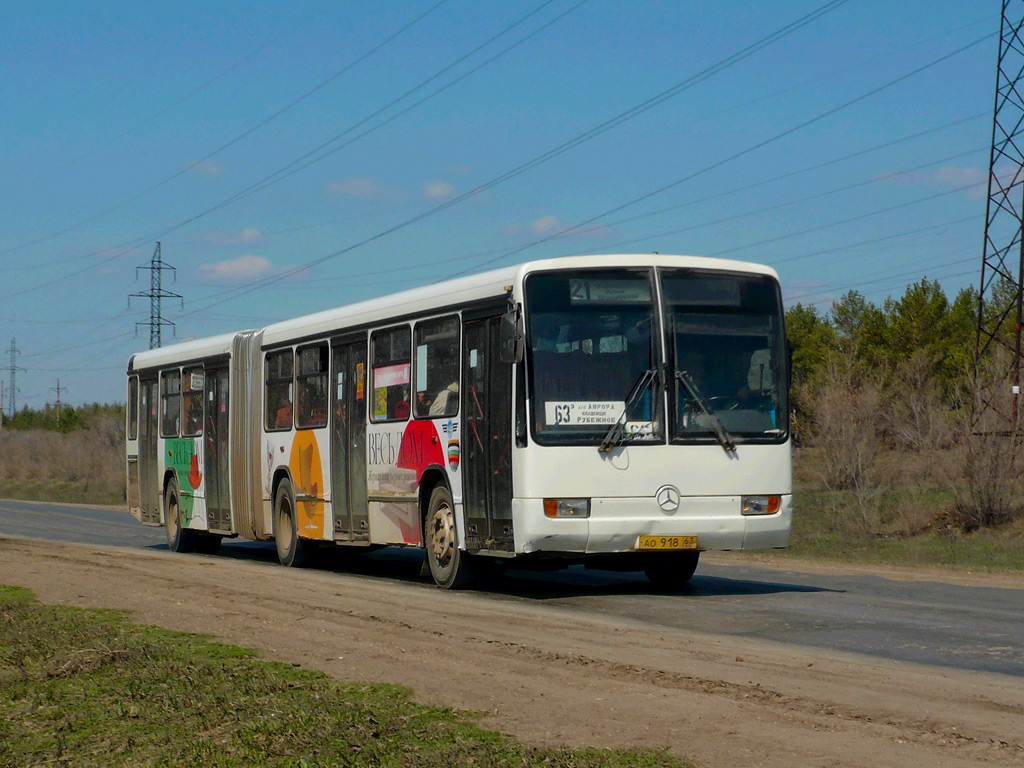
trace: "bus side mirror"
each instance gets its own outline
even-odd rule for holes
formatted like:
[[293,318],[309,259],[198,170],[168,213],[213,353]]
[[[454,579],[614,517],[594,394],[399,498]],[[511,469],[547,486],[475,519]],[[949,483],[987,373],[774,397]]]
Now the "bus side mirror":
[[499,335],[499,361],[510,364],[520,362],[523,358],[523,335],[520,329],[520,319],[517,311],[510,311],[501,316]]

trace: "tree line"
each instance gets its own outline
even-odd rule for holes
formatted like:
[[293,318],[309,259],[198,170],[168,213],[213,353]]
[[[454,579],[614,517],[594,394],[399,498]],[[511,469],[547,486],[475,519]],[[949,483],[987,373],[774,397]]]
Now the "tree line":
[[[918,466],[931,484],[945,484],[952,497],[952,507],[941,512],[944,523],[963,531],[1003,524],[1024,515],[1020,479],[1024,473],[1018,434],[1008,434],[1008,420],[987,405],[1008,402],[1010,361],[1005,345],[994,344],[975,368],[979,297],[975,288],[964,288],[950,299],[937,280],[922,279],[906,288],[902,296],[876,304],[854,290],[835,300],[827,311],[799,303],[787,309],[787,328],[793,352],[793,385],[791,406],[796,444],[808,448],[815,457],[817,470],[826,488],[847,494],[847,502],[861,514],[869,528],[888,485],[919,480],[906,474],[905,467]],[[1001,282],[986,301],[984,323],[992,330],[1015,296],[1015,286]],[[1008,322],[1000,332],[1008,343],[1014,327]]]
[[112,420],[119,424],[124,424],[124,404],[110,404],[92,403],[79,406],[63,405],[59,410],[53,405],[48,404],[38,409],[25,405],[11,417],[3,415],[3,428],[15,431],[27,431],[34,430],[67,433],[81,429],[88,429],[102,421]]

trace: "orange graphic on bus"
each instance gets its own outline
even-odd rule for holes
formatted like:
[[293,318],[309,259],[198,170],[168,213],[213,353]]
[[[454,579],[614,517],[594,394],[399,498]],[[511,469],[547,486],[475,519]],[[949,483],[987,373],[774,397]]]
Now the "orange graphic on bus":
[[[324,483],[320,453],[314,433],[308,430],[299,430],[292,445],[289,464],[295,488],[298,526],[300,534],[304,537],[322,538],[324,531],[324,505],[321,499],[323,495]],[[313,497],[313,500],[300,500],[300,496]]]

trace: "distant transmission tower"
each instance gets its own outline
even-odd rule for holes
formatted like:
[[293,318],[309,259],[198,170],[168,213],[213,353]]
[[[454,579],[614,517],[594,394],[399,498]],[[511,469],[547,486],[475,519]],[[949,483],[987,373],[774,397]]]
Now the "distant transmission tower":
[[61,399],[61,393],[67,391],[67,387],[61,387],[60,378],[57,378],[57,386],[54,388],[50,388],[50,391],[55,391],[56,395],[56,401],[55,403],[57,422],[59,426],[60,420],[62,404]]
[[[162,288],[162,272],[168,270],[177,275],[174,267],[162,261],[161,254],[161,243],[157,241],[154,253],[148,266],[140,266],[136,268],[136,280],[139,270],[149,270],[151,274],[151,284],[149,292],[134,293],[129,296],[129,309],[131,297],[150,298],[150,319],[148,324],[150,331],[150,350],[162,346],[162,328],[166,326],[174,327],[174,323],[162,317],[161,310],[161,303],[163,298],[177,298],[181,301],[183,309],[183,297],[179,294],[167,291]],[[143,322],[138,322],[135,327],[146,324]]]
[[1005,394],[982,403],[981,410],[993,409],[1011,434],[1016,434],[1021,383],[1022,329],[1024,325],[1024,167],[1024,94],[1020,89],[1024,84],[1024,0],[1003,0],[998,61],[982,266],[980,280],[975,362],[976,377],[983,359],[995,343],[1011,352],[1007,377],[1012,384],[1006,387]]
[[13,419],[16,415],[16,395],[19,390],[16,385],[16,375],[19,370],[23,371],[26,369],[16,366],[16,356],[21,352],[16,346],[16,340],[12,338],[10,346],[6,353],[9,358],[9,385],[7,393],[9,406],[9,416]]

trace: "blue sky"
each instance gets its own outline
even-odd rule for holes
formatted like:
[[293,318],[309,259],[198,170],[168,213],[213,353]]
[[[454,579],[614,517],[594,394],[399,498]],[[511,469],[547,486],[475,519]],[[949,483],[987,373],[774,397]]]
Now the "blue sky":
[[[148,300],[126,298],[149,288],[146,266],[158,240],[178,279],[163,286],[186,300],[163,305],[179,339],[256,326],[471,271],[566,254],[652,251],[728,257],[766,263],[779,269],[787,302],[827,304],[853,287],[879,303],[924,276],[938,278],[949,293],[976,282],[980,264],[1000,12],[998,0],[849,0],[742,59],[686,86],[686,82],[827,4],[822,0],[772,2],[591,0],[379,0],[375,2],[130,2],[80,3],[10,0],[0,10],[0,349],[18,339],[18,405],[51,402],[59,376],[65,403],[121,401],[126,358],[148,346]],[[621,116],[627,118],[500,183],[489,183]],[[488,188],[387,235],[375,237],[483,185]],[[636,113],[628,112],[661,94],[668,97]]]

